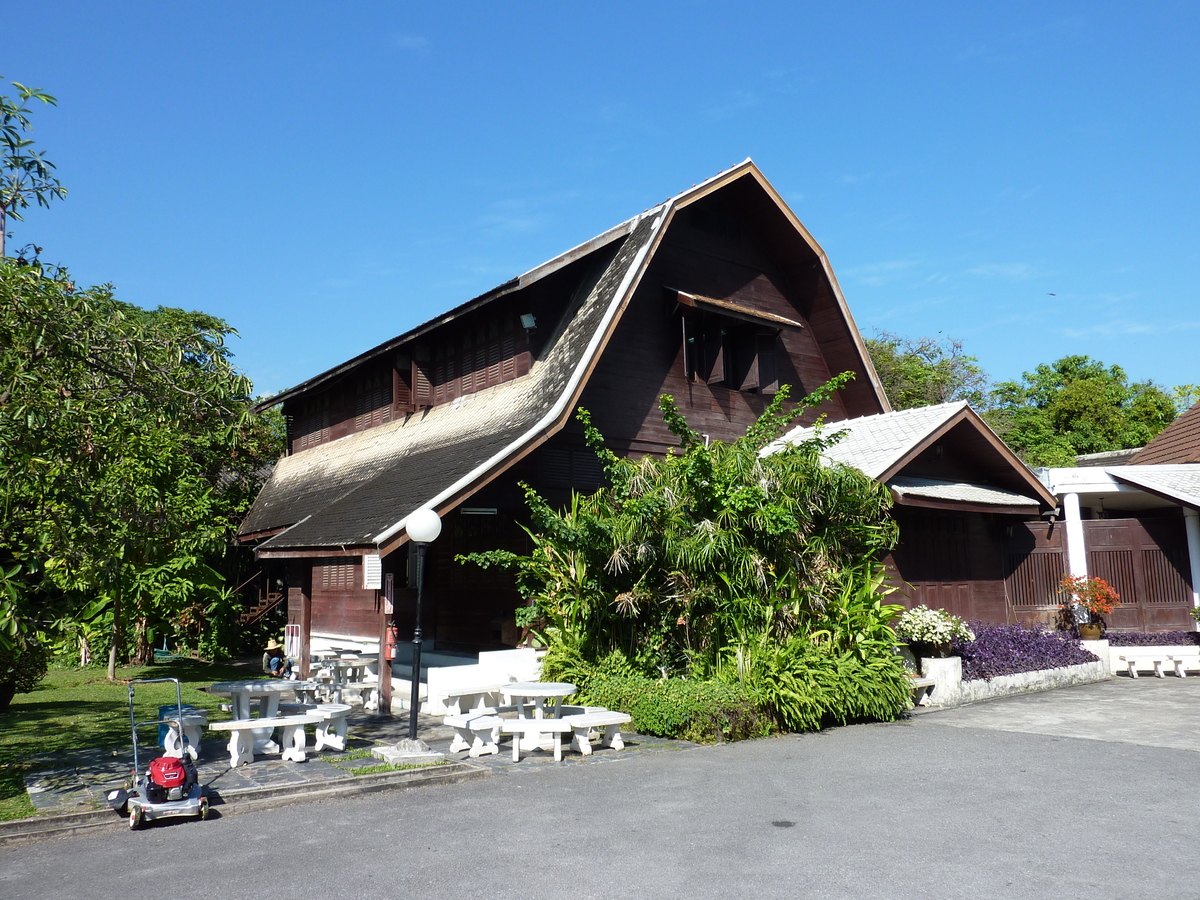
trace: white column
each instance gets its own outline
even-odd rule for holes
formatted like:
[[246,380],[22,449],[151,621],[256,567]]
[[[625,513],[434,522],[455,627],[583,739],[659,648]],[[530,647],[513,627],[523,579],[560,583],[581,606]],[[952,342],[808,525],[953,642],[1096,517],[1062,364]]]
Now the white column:
[[1063,499],[1063,505],[1066,533],[1067,568],[1070,575],[1080,577],[1088,577],[1086,549],[1080,508],[1079,495],[1075,493],[1066,493]]
[[[1191,577],[1193,607],[1200,607],[1200,512],[1190,507],[1183,507]],[[1196,625],[1200,629],[1200,621]]]

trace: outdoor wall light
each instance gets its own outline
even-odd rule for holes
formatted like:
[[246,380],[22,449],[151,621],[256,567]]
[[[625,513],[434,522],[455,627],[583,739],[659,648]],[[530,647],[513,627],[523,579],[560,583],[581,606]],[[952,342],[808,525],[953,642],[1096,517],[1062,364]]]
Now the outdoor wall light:
[[417,566],[417,587],[416,616],[413,635],[413,653],[411,679],[410,708],[409,739],[415,741],[417,737],[422,639],[422,607],[426,546],[440,535],[442,526],[440,518],[432,509],[422,508],[409,515],[405,524],[407,534],[416,546],[418,555]]
[[531,332],[535,330],[536,326],[536,320],[533,314],[527,313],[520,316],[521,325],[527,332]]

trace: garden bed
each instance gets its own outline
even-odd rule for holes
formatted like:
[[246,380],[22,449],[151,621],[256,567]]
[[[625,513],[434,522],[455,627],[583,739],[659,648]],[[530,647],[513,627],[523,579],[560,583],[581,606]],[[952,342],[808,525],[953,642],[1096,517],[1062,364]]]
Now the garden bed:
[[[952,666],[940,666],[934,676],[937,684],[930,698],[930,707],[946,708],[1010,696],[1108,680],[1110,676],[1108,660],[1096,659],[1091,662],[1061,667],[996,676],[990,679],[961,680],[960,670]],[[948,660],[937,660],[942,664]]]

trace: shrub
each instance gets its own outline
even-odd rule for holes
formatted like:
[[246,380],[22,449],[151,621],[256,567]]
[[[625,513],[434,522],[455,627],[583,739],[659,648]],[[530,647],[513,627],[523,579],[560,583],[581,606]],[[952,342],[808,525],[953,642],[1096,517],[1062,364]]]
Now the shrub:
[[48,671],[50,652],[40,641],[32,637],[26,637],[23,643],[6,647],[0,644],[0,711],[7,709],[16,693],[31,693],[46,675]]
[[760,655],[746,674],[746,682],[761,705],[773,712],[781,727],[794,732],[817,730],[830,725],[866,721],[888,721],[896,719],[911,706],[911,683],[899,658],[895,655],[862,657],[852,652],[839,652],[828,646],[813,646],[799,637]]
[[749,690],[740,686],[711,681],[674,678],[656,679],[643,675],[619,652],[610,653],[597,663],[589,663],[576,651],[557,643],[549,649],[542,665],[542,678],[568,681],[580,688],[574,697],[583,704],[595,705],[630,713],[632,730],[645,734],[703,742],[743,739],[766,736],[774,730],[773,718],[754,699]]
[[911,643],[926,644],[944,644],[956,641],[971,641],[974,637],[970,629],[963,620],[941,609],[936,610],[920,605],[903,613],[897,623],[895,630],[898,637]]
[[1030,629],[1017,625],[998,625],[973,622],[975,639],[971,641],[955,640],[953,647],[955,654],[961,656],[964,680],[989,680],[995,676],[1042,670],[1097,661],[1097,657],[1082,647],[1078,640],[1062,632],[1048,630],[1040,625]]
[[1175,645],[1189,645],[1200,644],[1200,632],[1190,631],[1176,631],[1149,633],[1139,632],[1110,632],[1106,634],[1111,646],[1152,646]]

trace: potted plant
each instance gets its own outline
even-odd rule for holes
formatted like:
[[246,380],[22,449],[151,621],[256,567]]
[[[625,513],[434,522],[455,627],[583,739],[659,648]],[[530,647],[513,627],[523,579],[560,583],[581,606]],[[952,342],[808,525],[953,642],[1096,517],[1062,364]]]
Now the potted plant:
[[1060,592],[1066,597],[1060,605],[1060,619],[1064,629],[1077,629],[1081,640],[1098,640],[1107,626],[1104,616],[1111,613],[1119,601],[1119,594],[1103,579],[1095,577],[1064,575],[1060,582]]
[[949,655],[952,641],[956,639],[967,642],[975,640],[975,636],[963,620],[943,610],[934,610],[922,605],[903,612],[894,629],[899,638],[909,643],[916,658],[943,658]]

